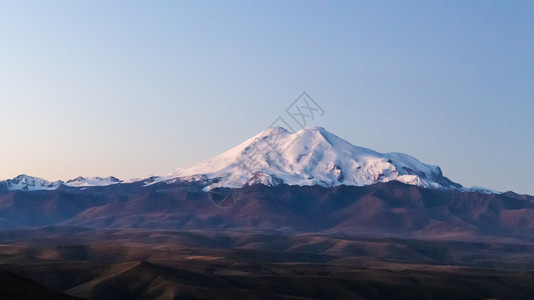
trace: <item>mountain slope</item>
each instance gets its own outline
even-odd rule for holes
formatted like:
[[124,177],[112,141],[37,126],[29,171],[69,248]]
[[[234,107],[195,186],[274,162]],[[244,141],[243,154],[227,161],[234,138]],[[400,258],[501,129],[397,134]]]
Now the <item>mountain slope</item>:
[[395,180],[408,184],[431,188],[454,189],[462,187],[445,177],[439,167],[425,164],[408,155],[399,153],[380,153],[366,148],[355,146],[320,127],[307,128],[292,134],[280,126],[266,130],[235,147],[207,161],[191,166],[178,169],[169,175],[158,178],[155,182],[166,181],[178,178],[202,175],[207,179],[216,179],[207,188],[208,190],[217,187],[239,187],[259,183],[273,186],[283,183],[290,185],[318,185],[327,187],[331,186],[346,185],[360,186]]

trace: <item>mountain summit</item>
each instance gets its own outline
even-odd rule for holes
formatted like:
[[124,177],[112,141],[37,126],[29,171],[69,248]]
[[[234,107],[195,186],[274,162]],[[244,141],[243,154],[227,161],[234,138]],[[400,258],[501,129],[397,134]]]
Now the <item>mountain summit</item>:
[[259,183],[272,186],[284,183],[290,185],[319,185],[327,187],[342,185],[360,186],[395,180],[408,184],[430,188],[447,189],[454,189],[463,187],[443,176],[441,169],[437,166],[425,164],[413,157],[402,153],[381,153],[365,148],[356,146],[320,127],[308,128],[292,133],[281,127],[267,129],[237,146],[213,158],[198,164],[178,169],[166,176],[158,178],[156,182],[167,181],[175,179],[190,180],[206,179],[212,181],[207,190],[218,187],[240,187]]

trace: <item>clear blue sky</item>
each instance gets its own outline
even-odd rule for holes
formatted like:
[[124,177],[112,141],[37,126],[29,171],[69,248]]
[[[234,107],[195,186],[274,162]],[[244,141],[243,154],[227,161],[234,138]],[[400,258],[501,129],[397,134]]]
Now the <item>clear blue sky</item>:
[[357,145],[383,152],[403,152],[414,156],[427,163],[440,165],[446,176],[466,186],[474,185],[534,194],[534,1],[107,1],[2,1],[0,5],[0,132],[2,139],[0,150],[0,179],[11,178],[22,173],[54,180],[85,176],[144,177],[151,174],[164,174],[184,165],[207,159],[263,130],[303,91],[307,91],[325,109],[325,116],[317,124]]

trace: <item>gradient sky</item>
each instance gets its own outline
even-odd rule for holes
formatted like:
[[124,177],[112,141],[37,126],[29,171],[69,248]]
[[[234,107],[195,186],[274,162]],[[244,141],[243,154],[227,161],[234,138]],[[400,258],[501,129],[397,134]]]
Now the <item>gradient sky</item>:
[[0,150],[0,179],[11,178],[22,173],[54,180],[86,176],[116,176],[123,179],[168,173],[178,167],[210,158],[263,130],[303,91],[307,91],[326,111],[317,124],[357,145],[383,152],[403,152],[414,156],[424,162],[439,165],[447,177],[466,186],[482,186],[498,190],[534,194],[534,1],[158,1],[17,1],[0,2],[0,132],[2,139]]

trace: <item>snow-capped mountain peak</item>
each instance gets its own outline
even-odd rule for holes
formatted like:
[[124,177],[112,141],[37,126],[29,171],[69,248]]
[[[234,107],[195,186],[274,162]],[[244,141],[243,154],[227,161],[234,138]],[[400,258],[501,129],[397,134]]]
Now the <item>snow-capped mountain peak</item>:
[[320,127],[308,128],[292,133],[281,127],[267,129],[237,146],[213,158],[198,164],[178,169],[169,175],[160,178],[154,182],[195,175],[203,175],[209,179],[217,179],[215,183],[211,183],[206,190],[217,187],[237,187],[259,183],[270,185],[285,183],[291,185],[319,185],[323,186],[354,185],[359,186],[396,180],[409,184],[433,188],[458,188],[462,186],[444,177],[439,167],[422,163],[414,157],[399,153],[380,153],[367,148],[355,146]]
[[101,177],[81,177],[81,176],[74,179],[68,180],[68,181],[64,183],[64,185],[72,187],[80,187],[101,186],[106,186],[121,183],[122,181],[115,177],[111,176],[103,178]]
[[22,174],[14,178],[6,180],[1,183],[4,183],[9,190],[25,190],[29,191],[36,190],[53,190],[58,188],[64,182],[60,181],[53,182],[37,177],[30,176]]

